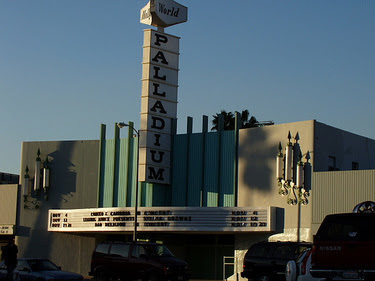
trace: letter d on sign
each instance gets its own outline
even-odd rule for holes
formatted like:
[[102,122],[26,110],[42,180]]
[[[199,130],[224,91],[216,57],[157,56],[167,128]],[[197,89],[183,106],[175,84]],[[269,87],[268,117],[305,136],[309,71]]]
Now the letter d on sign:
[[153,122],[152,123],[151,128],[155,129],[159,129],[160,130],[164,129],[165,125],[165,122],[163,118],[153,116],[151,117]]

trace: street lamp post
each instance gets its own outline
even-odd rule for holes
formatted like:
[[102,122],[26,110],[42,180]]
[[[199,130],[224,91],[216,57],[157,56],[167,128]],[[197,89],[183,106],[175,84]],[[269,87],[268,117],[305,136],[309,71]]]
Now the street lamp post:
[[134,219],[134,224],[133,237],[133,241],[137,241],[137,229],[138,221],[137,223],[138,213],[138,202],[139,184],[138,180],[139,166],[139,152],[140,134],[138,130],[137,130],[132,126],[123,122],[119,122],[121,123],[117,123],[117,125],[120,129],[124,127],[128,127],[130,128],[137,134],[138,138],[137,152],[136,171],[136,179],[135,198],[135,203],[134,212],[135,210]]

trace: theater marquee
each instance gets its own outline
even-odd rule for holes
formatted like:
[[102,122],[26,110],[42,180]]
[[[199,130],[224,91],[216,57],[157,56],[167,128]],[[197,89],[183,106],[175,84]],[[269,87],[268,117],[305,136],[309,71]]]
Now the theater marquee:
[[[269,232],[275,230],[276,208],[274,207],[259,208],[243,207],[140,207],[138,210],[138,231],[143,232],[208,232],[213,233],[218,232],[222,233],[241,232]],[[49,210],[48,231],[61,232],[132,232],[134,228],[134,208],[130,207],[123,208],[103,208],[87,209],[65,210]]]

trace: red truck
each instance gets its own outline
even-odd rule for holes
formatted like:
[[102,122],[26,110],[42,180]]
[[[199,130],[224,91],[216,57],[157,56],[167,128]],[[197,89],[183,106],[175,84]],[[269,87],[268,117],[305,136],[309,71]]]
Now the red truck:
[[310,272],[313,277],[320,278],[324,278],[328,280],[375,280],[375,213],[346,213],[344,214],[335,214],[326,216],[313,240],[312,257],[312,266]]

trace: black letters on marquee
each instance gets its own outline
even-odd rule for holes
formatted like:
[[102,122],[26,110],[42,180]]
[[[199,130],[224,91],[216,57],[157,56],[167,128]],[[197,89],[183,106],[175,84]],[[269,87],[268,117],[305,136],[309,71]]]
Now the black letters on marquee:
[[161,34],[155,33],[156,39],[156,40],[154,44],[158,46],[161,46],[160,42],[161,43],[167,44],[166,43],[168,42],[168,38],[165,36]]
[[159,113],[167,114],[166,110],[165,110],[161,101],[159,100],[158,101],[157,100],[151,109],[149,110],[155,112],[158,110],[156,109],[159,109]]
[[164,179],[163,175],[164,171],[164,169],[162,168],[158,168],[158,171],[156,172],[154,167],[148,167],[149,169],[149,174],[148,179],[151,179],[163,181]]
[[[164,154],[165,154],[165,152],[153,150],[150,150],[152,161],[156,163],[162,163]],[[155,156],[157,152],[159,154],[159,158],[157,159]]]
[[[170,74],[177,78],[175,74],[178,70],[178,39],[173,39],[165,34],[152,31],[146,35],[151,35],[150,41],[145,39],[145,47],[149,47],[146,52],[150,52],[148,56],[144,56],[144,65],[149,66],[149,71],[145,80],[150,80],[147,89],[147,111],[147,125],[146,134],[147,140],[144,147],[146,160],[145,164],[145,174],[142,174],[142,180],[147,180],[158,182],[169,183],[169,167],[163,166],[163,168],[155,167],[169,162],[170,143],[168,143],[170,132],[170,124],[171,120],[175,115],[177,87],[175,78],[171,79]],[[160,147],[164,150],[159,151]]]
[[161,61],[161,63],[168,65],[168,62],[165,57],[162,51],[159,51],[152,60],[152,61],[157,62],[159,62],[159,58]]
[[160,93],[159,94],[158,89],[160,85],[161,84],[153,83],[154,88],[153,95],[165,97],[166,96],[166,92]]
[[[165,207],[164,209],[156,208],[142,208],[137,212],[140,217],[140,226],[149,228],[156,227],[173,227],[167,230],[173,231],[181,228],[195,228],[187,231],[195,231],[211,229],[232,228],[226,231],[264,231],[272,231],[268,222],[270,219],[268,211],[263,209],[241,208],[234,207],[227,210],[204,211],[205,208],[196,208],[186,209]],[[105,229],[110,227],[112,229],[119,228],[114,231],[128,231],[120,228],[125,227],[130,227],[134,221],[134,214],[128,209],[99,208],[90,210],[68,210],[69,213],[50,213],[49,220],[49,231],[86,231],[94,227],[98,230],[105,231]],[[148,178],[152,180],[163,181],[165,174],[165,169],[153,166],[147,168]],[[212,223],[217,222],[210,227],[206,222]],[[0,226],[0,231],[6,228]]]
[[159,79],[165,81],[166,79],[166,75],[162,76],[159,76],[160,67],[158,67],[154,66],[155,73],[153,77],[156,79]]
[[160,139],[161,135],[159,134],[154,134],[155,140],[154,145],[156,146],[160,146],[161,144],[160,143]]
[[164,129],[165,125],[165,123],[164,119],[159,117],[151,116],[153,122],[151,126],[151,128],[155,129],[159,129],[160,130]]

